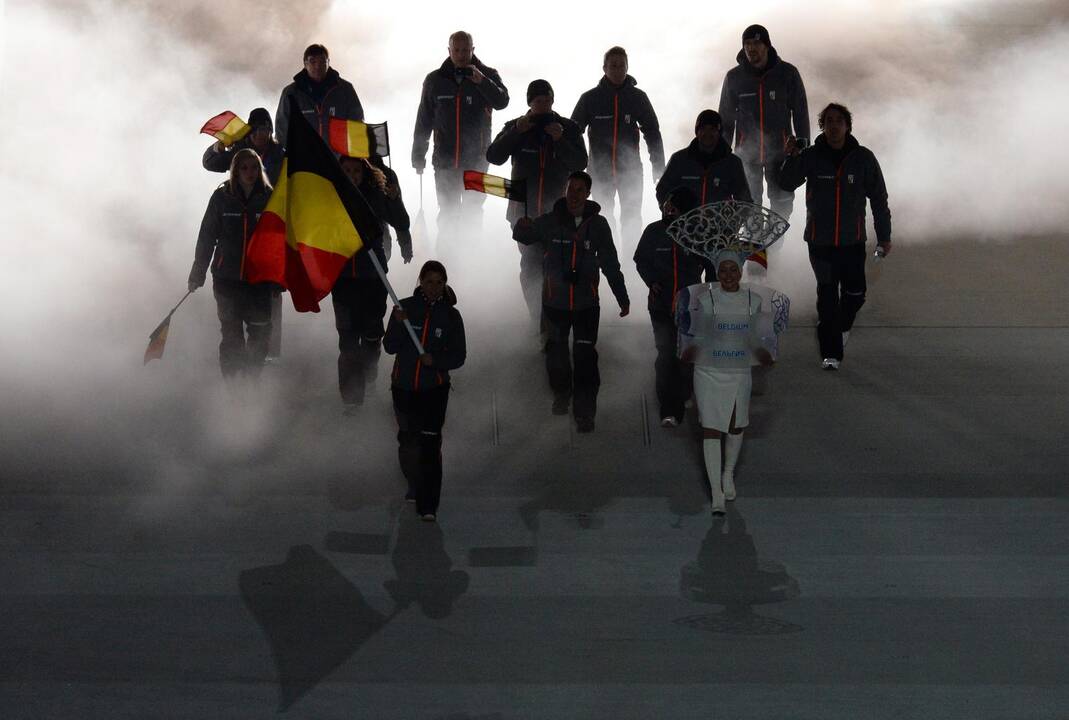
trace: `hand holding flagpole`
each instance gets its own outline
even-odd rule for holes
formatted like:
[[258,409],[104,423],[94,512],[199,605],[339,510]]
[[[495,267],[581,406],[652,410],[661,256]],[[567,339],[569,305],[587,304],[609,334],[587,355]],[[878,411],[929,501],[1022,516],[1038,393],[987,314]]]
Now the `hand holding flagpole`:
[[[394,290],[388,280],[385,272],[376,254],[372,248],[368,247],[366,250],[383,284],[387,290],[396,308],[401,309],[401,304]],[[425,350],[409,320],[406,318],[402,321],[408,333],[418,352],[421,356],[425,354]]]
[[143,364],[147,364],[150,360],[162,358],[169,329],[169,325],[171,318],[180,305],[191,295],[194,289],[189,289],[150,335],[149,342],[144,354]]

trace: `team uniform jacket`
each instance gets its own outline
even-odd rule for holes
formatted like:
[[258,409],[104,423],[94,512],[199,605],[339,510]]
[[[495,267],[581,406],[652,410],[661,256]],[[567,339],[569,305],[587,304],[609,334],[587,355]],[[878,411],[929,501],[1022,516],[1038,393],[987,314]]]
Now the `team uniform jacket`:
[[842,246],[864,244],[866,240],[866,197],[871,203],[877,242],[884,243],[891,239],[891,222],[886,185],[879,164],[871,151],[860,145],[852,135],[848,135],[841,162],[836,164],[836,152],[830,147],[822,133],[812,145],[796,156],[785,158],[780,171],[780,186],[790,192],[806,182],[806,199],[807,215],[804,239],[813,246]]
[[658,283],[662,291],[656,296],[650,291],[648,299],[648,308],[651,312],[674,313],[677,294],[681,289],[700,282],[704,271],[708,279],[716,276],[709,260],[678,245],[667,235],[667,228],[670,222],[663,219],[651,223],[646,227],[639,241],[634,257],[638,273],[648,287]]
[[[411,246],[411,237],[408,232],[409,226],[409,217],[400,196],[396,198],[390,198],[376,186],[372,185],[365,175],[365,181],[358,187],[381,222],[382,232],[373,238],[364,238],[364,247],[348,260],[339,275],[340,278],[377,278],[378,274],[367,253],[372,251],[376,253],[384,271],[388,271],[384,245],[384,241],[388,225],[399,231],[398,239],[400,244]],[[396,182],[396,175],[392,181]]]
[[733,199],[752,203],[752,198],[740,158],[732,153],[722,138],[711,154],[702,153],[696,138],[685,148],[673,154],[656,188],[657,203],[662,205],[671,191],[681,186],[690,188],[702,204]]
[[[809,138],[810,128],[806,92],[798,70],[795,66],[780,59],[775,50],[770,48],[767,64],[763,73],[751,66],[741,50],[737,57],[738,65],[727,72],[723,83],[719,106],[724,138],[734,138],[734,151],[748,164],[764,164],[782,160],[784,140],[790,135]],[[794,133],[790,132],[793,120]]]
[[466,356],[466,346],[463,322],[460,313],[455,309],[456,299],[448,287],[442,297],[430,305],[418,289],[414,295],[401,301],[401,305],[427,353],[433,356],[433,366],[427,366],[419,363],[419,355],[402,322],[397,321],[392,314],[383,341],[385,352],[396,355],[392,375],[392,387],[405,390],[426,390],[449,385],[449,371],[463,366]]
[[636,87],[637,81],[629,74],[621,87],[615,87],[604,76],[596,87],[582,94],[572,114],[572,120],[577,123],[581,132],[589,131],[591,173],[597,177],[604,178],[624,174],[641,173],[642,167],[639,152],[639,132],[645,139],[654,173],[658,177],[665,169],[664,149],[658,120],[646,93]]
[[243,198],[239,188],[236,195],[229,191],[227,183],[223,183],[213,192],[202,220],[195,252],[195,258],[188,280],[199,286],[204,284],[207,270],[210,264],[213,277],[223,280],[245,280],[245,252],[250,238],[270,196],[270,191],[261,185],[256,186],[248,199]]
[[412,150],[412,166],[417,169],[425,168],[430,136],[434,135],[432,166],[437,169],[476,169],[485,167],[485,152],[490,140],[492,111],[504,109],[509,103],[508,93],[497,71],[482,64],[478,59],[473,57],[473,63],[486,77],[478,84],[464,76],[458,84],[453,63],[447,58],[439,68],[427,75],[424,81],[416,120]]
[[[522,134],[516,128],[517,119],[508,121],[486,152],[486,160],[495,165],[502,165],[511,158],[512,162],[511,178],[515,180],[527,180],[527,209],[534,217],[543,214],[547,206],[562,195],[570,172],[586,168],[587,153],[580,129],[576,123],[555,113],[532,118],[533,127]],[[512,201],[509,205],[506,217],[511,222],[524,215],[524,203]],[[564,129],[560,141],[554,141],[544,130],[545,126],[554,122],[560,123]]]
[[600,205],[587,200],[581,222],[577,228],[574,217],[567,211],[565,200],[561,197],[555,203],[552,211],[537,218],[528,226],[517,225],[514,229],[513,238],[524,245],[543,243],[543,304],[547,307],[565,310],[581,310],[599,306],[599,293],[600,273],[604,274],[621,308],[630,304],[608,221],[600,214]]
[[337,71],[330,67],[322,83],[314,83],[303,69],[293,77],[293,81],[283,89],[276,114],[275,127],[276,137],[285,146],[288,128],[289,116],[288,96],[294,96],[304,116],[321,137],[327,139],[329,130],[329,118],[334,117],[349,120],[364,121],[364,112],[357,94],[352,84],[341,78]]
[[202,165],[205,170],[222,173],[229,172],[234,153],[239,149],[248,148],[257,152],[261,159],[268,179],[272,186],[276,185],[280,173],[284,153],[281,145],[273,139],[269,141],[267,149],[262,153],[251,144],[247,137],[216,153],[213,145],[208,146],[202,157]]

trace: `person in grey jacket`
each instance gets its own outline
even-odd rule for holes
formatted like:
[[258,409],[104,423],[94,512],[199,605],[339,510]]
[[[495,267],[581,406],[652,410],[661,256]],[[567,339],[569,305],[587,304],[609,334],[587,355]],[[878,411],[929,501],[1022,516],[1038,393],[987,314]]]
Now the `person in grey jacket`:
[[[553,112],[554,91],[548,81],[539,79],[531,82],[527,91],[528,113],[507,123],[486,151],[486,159],[496,166],[512,160],[511,179],[525,181],[527,192],[526,203],[511,200],[505,217],[512,225],[528,212],[534,217],[542,215],[563,193],[570,173],[586,168],[587,154],[581,132],[576,123]],[[520,244],[520,282],[532,319],[537,320],[541,314],[542,252],[538,246]]]
[[271,194],[271,187],[267,181],[259,155],[251,149],[245,148],[234,153],[229,179],[218,187],[211,197],[200,227],[193,264],[188,279],[188,288],[191,293],[203,285],[210,265],[213,277],[213,289],[222,336],[219,348],[220,368],[225,379],[241,373],[258,377],[267,353],[271,324],[271,283],[247,283],[245,273],[245,252],[250,238]]
[[665,170],[665,155],[657,116],[646,93],[638,88],[636,79],[628,74],[628,57],[624,48],[615,45],[605,53],[603,60],[603,76],[596,86],[582,94],[572,113],[572,118],[578,125],[581,132],[589,132],[591,164],[590,169],[596,188],[595,199],[602,206],[605,216],[612,221],[616,193],[620,199],[620,248],[634,242],[640,231],[643,190],[642,166],[639,151],[639,133],[645,138],[655,183]]
[[784,155],[784,144],[788,136],[809,138],[810,126],[806,93],[800,74],[795,66],[781,59],[771,43],[767,30],[762,25],[750,25],[742,34],[743,47],[737,55],[737,65],[725,73],[719,105],[725,138],[733,139],[735,153],[743,160],[754,203],[763,204],[762,177],[767,181],[770,208],[788,220],[792,212],[794,194],[781,189],[776,176]]
[[445,237],[451,242],[456,241],[462,221],[467,231],[481,232],[484,193],[464,192],[463,175],[464,170],[486,171],[487,165],[485,154],[490,141],[492,110],[503,110],[509,103],[508,92],[498,72],[482,63],[475,55],[472,36],[463,30],[450,35],[448,47],[449,56],[440,67],[427,75],[423,83],[414,131],[411,161],[416,173],[422,175],[432,133],[435,139],[432,160],[439,211],[438,226],[439,243]]
[[[550,384],[555,396],[552,410],[556,414],[566,414],[574,394],[573,409],[578,431],[583,433],[593,431],[597,396],[600,381],[596,343],[600,316],[599,277],[604,274],[619,305],[621,318],[628,315],[630,304],[609,224],[600,213],[600,205],[589,200],[592,182],[587,172],[575,171],[569,177],[564,197],[555,202],[552,211],[535,219],[521,218],[514,227],[513,238],[523,244],[540,244],[543,251],[543,311],[549,331],[546,353],[546,366]],[[572,358],[568,354],[568,335],[573,335]]]
[[304,50],[304,69],[292,77],[294,81],[283,89],[276,114],[276,136],[282,145],[286,145],[289,119],[289,96],[294,96],[301,111],[312,127],[326,140],[329,132],[329,118],[334,117],[349,120],[364,121],[364,112],[358,96],[352,84],[342,78],[336,70],[330,67],[329,52],[322,44],[313,44]]
[[779,181],[785,190],[791,191],[806,183],[807,220],[803,236],[808,245],[810,261],[817,281],[818,340],[824,369],[837,371],[843,358],[843,351],[858,311],[865,302],[866,199],[872,208],[878,254],[885,255],[891,251],[891,217],[886,186],[880,166],[874,154],[852,136],[852,115],[845,106],[832,102],[820,113],[818,121],[822,132],[811,147],[800,152],[793,137],[788,139],[785,159],[779,174]]

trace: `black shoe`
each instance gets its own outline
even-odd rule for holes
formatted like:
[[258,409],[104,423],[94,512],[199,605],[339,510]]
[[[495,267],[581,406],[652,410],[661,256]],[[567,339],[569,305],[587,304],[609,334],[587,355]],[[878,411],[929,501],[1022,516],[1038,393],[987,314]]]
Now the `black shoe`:
[[426,513],[421,516],[421,520],[426,522],[430,522],[432,523],[436,521],[436,515],[432,513]]
[[569,395],[556,395],[553,402],[552,409],[552,413],[555,415],[565,415],[569,413],[570,399]]
[[594,422],[594,418],[590,417],[577,417],[576,419],[577,429],[579,433],[588,433],[593,432],[595,424]]

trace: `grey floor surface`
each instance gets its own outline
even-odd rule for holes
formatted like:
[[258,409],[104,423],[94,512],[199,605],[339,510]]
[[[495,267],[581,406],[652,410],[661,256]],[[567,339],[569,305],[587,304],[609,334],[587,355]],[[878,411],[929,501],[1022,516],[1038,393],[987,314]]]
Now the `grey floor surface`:
[[[1021,265],[1008,289],[975,246],[921,246],[899,255],[872,290],[838,375],[818,370],[810,296],[796,296],[795,319],[765,395],[756,398],[738,475],[740,496],[723,522],[710,519],[694,426],[660,429],[652,380],[652,344],[639,301],[627,322],[604,313],[600,342],[603,384],[596,433],[579,436],[568,419],[549,415],[550,400],[535,342],[491,321],[469,321],[472,361],[457,374],[445,434],[446,480],[439,524],[421,524],[402,502],[384,360],[361,416],[342,418],[332,383],[331,353],[312,359],[297,353],[263,379],[285,408],[254,414],[239,393],[221,393],[210,414],[184,391],[136,388],[137,402],[98,398],[95,418],[57,426],[29,393],[16,391],[1,418],[3,477],[0,495],[0,718],[383,718],[473,720],[536,718],[1069,718],[1069,458],[1066,365],[1069,337],[1064,239],[1036,243],[1050,254]],[[207,360],[184,373],[215,372]]]

